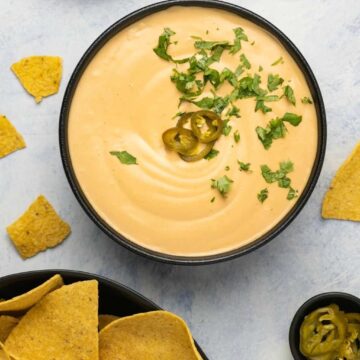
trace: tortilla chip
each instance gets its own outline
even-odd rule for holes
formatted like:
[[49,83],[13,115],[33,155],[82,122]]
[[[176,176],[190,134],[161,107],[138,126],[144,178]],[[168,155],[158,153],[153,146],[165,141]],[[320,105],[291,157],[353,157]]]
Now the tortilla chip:
[[61,243],[71,232],[70,226],[60,218],[54,209],[44,196],[40,195],[36,200],[21,217],[7,228],[8,235],[13,242],[21,256],[24,258],[29,258],[46,249],[54,247]]
[[52,292],[45,297],[31,309],[27,312],[10,334],[5,343],[5,347],[10,356],[23,360],[81,360],[99,360],[98,345],[98,282],[94,280],[78,282],[64,286]]
[[0,317],[0,342],[4,343],[8,336],[16,325],[18,324],[19,320],[15,317],[3,315],[1,316]]
[[334,219],[360,221],[360,143],[358,143],[352,153],[339,169],[336,174],[324,198],[322,208],[322,217],[328,219]]
[[143,359],[150,360],[157,360],[161,359],[172,360],[186,359],[187,360],[197,360],[202,359],[197,350],[189,330],[186,324],[182,319],[175,315],[165,311],[154,311],[152,312],[144,313],[118,319],[103,329],[100,333],[99,342],[100,360],[116,360],[120,359],[133,360]]
[[25,293],[15,297],[11,299],[0,302],[0,314],[5,314],[23,312],[29,309],[41,300],[44,296],[53,291],[63,286],[63,280],[60,275],[56,274],[48,280],[37,287]]
[[0,158],[4,157],[15,151],[25,148],[26,146],[25,142],[23,138],[20,133],[18,133],[16,129],[11,123],[4,115],[0,115]]
[[100,331],[109,324],[114,321],[120,318],[117,316],[112,315],[108,315],[104,314],[106,315],[99,315],[99,331]]
[[54,94],[58,92],[62,75],[62,58],[55,56],[31,56],[22,59],[18,62],[13,64],[11,68],[23,86],[31,95],[35,97],[35,101],[38,103],[45,97]]
[[1,342],[0,345],[0,360],[10,360],[10,358],[4,347],[4,346]]

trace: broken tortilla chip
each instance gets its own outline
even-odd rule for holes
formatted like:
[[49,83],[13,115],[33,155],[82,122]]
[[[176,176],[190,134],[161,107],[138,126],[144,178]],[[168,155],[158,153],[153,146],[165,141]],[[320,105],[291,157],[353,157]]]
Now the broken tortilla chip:
[[120,318],[117,316],[112,315],[108,315],[104,314],[106,315],[99,315],[99,331],[100,331],[109,324],[114,321]]
[[21,135],[11,123],[4,115],[0,115],[0,158],[4,157],[15,151],[22,149],[26,147],[25,141]]
[[61,219],[54,209],[44,196],[40,195],[31,205],[28,209],[19,219],[6,228],[10,238],[23,258],[28,258],[33,256],[40,252],[58,245],[70,234],[71,230],[69,225]]
[[324,198],[322,208],[322,217],[328,219],[334,219],[360,221],[360,144],[359,142],[351,154],[338,170]]
[[19,320],[15,317],[5,315],[1,315],[3,316],[0,316],[0,342],[5,342],[5,341],[10,333],[11,333],[12,329],[18,324]]
[[25,293],[15,297],[11,299],[0,302],[0,314],[4,314],[24,312],[32,307],[41,300],[44,296],[57,289],[63,286],[63,280],[60,275],[56,274],[48,280],[35,288]]
[[5,343],[5,348],[11,357],[23,360],[72,360],[76,359],[87,360],[99,360],[98,345],[98,282],[94,280],[78,282],[64,286],[50,293],[26,313],[10,334]]
[[0,345],[0,360],[10,360],[10,358],[4,347],[4,346],[1,342]]
[[120,359],[135,360],[139,359],[154,360],[162,359],[171,360],[177,360],[181,359],[192,360],[197,360],[202,359],[195,346],[190,332],[185,322],[179,317],[171,313],[164,311],[155,311],[121,318],[113,322],[102,330],[99,335],[99,342],[100,360],[116,360]]
[[58,92],[62,75],[62,58],[55,56],[31,56],[22,59],[11,66],[11,69],[15,74],[25,89],[34,97],[36,102],[39,103],[42,99],[44,97],[54,94]]

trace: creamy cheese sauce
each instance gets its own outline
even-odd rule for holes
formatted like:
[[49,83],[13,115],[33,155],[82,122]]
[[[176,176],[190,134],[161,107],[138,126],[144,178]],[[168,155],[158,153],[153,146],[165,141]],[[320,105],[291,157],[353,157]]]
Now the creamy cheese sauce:
[[[72,102],[69,121],[69,135],[70,153],[75,173],[83,191],[94,208],[107,223],[130,240],[144,247],[167,254],[189,256],[211,255],[238,248],[253,241],[276,225],[297,202],[286,200],[287,190],[279,188],[277,184],[267,184],[261,175],[260,165],[266,164],[276,171],[280,161],[291,160],[295,166],[294,172],[289,174],[294,188],[302,192],[307,182],[314,162],[317,146],[317,119],[314,106],[302,104],[300,98],[311,95],[305,79],[294,60],[274,37],[256,25],[234,14],[220,10],[194,7],[173,7],[147,17],[123,30],[109,41],[96,55],[83,74]],[[241,136],[240,144],[235,144],[232,135],[221,137],[214,147],[221,152],[216,158],[187,164],[175,153],[165,149],[161,136],[164,131],[177,123],[171,119],[178,110],[179,93],[170,79],[173,64],[157,57],[153,50],[164,27],[169,27],[177,33],[172,40],[178,40],[178,44],[169,46],[169,54],[181,58],[195,54],[193,34],[208,40],[234,40],[233,28],[241,26],[249,37],[249,43],[242,42],[242,51],[235,55],[224,53],[219,63],[211,65],[219,70],[227,66],[234,71],[239,63],[239,55],[244,52],[252,65],[250,73],[260,73],[262,80],[261,88],[266,88],[268,73],[280,74],[294,89],[297,101],[296,108],[285,99],[267,104],[274,110],[269,113],[254,112],[255,99],[238,100],[235,104],[240,108],[241,118],[231,120],[233,131],[237,129]],[[266,151],[255,133],[256,126],[265,127],[270,119],[283,116],[286,111],[303,115],[303,121],[297,128],[287,124],[288,132],[285,138],[274,141],[270,149]],[[216,189],[210,189],[210,180],[226,175],[234,181],[227,198],[222,198]],[[114,150],[126,150],[137,158],[139,165],[124,165],[108,153]],[[251,163],[252,173],[239,172],[237,160]],[[262,205],[257,198],[257,193],[267,186],[270,196]],[[217,94],[222,95],[230,92],[231,86],[225,83]],[[185,104],[181,110],[199,110],[195,105]],[[284,63],[276,66],[270,65],[282,55]],[[210,95],[208,87],[203,96]],[[258,72],[259,64],[265,69]]]

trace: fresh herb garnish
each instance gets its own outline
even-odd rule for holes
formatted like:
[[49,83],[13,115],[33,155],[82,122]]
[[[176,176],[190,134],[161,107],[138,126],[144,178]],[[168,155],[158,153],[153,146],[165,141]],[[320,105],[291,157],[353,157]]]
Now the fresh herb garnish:
[[302,98],[301,101],[303,104],[313,104],[313,102],[310,97],[305,96],[305,97]]
[[177,89],[182,93],[187,96],[195,97],[201,94],[204,86],[203,82],[200,80],[196,79],[195,75],[181,72],[179,72],[175,69],[173,69],[173,73],[171,77],[171,81],[175,84]]
[[262,203],[268,198],[268,190],[269,189],[265,188],[261,190],[257,195],[258,200]]
[[122,164],[129,165],[135,164],[138,165],[136,157],[135,157],[127,152],[128,151],[111,151],[110,154],[117,157]]
[[228,120],[224,120],[223,125],[223,131],[222,129],[223,135],[228,136],[230,133],[232,129],[232,127],[233,126],[229,125],[229,121],[231,120],[227,119]]
[[283,64],[284,62],[282,55],[281,57],[271,64],[271,66],[275,66],[279,64]]
[[215,200],[215,197],[213,197],[210,201],[212,204]]
[[261,126],[256,127],[256,132],[260,141],[261,141],[265,149],[269,149],[274,139],[284,138],[287,130],[284,122],[287,122],[294,126],[298,126],[302,120],[302,116],[297,115],[292,113],[285,113],[285,115],[281,118],[272,119],[265,128],[259,127]]
[[260,65],[258,69],[259,72],[263,71],[263,67]]
[[298,197],[298,190],[296,190],[291,187],[290,186],[287,196],[287,200],[292,200],[297,197]]
[[229,42],[227,41],[206,41],[199,38],[200,40],[195,41],[194,46],[195,48],[199,49],[208,50],[212,50],[219,46],[226,48],[230,47],[229,46]]
[[296,105],[296,99],[294,93],[294,92],[291,86],[287,85],[284,87],[284,91],[283,96],[285,96],[291,104]]
[[284,79],[282,78],[277,74],[269,74],[268,77],[268,81],[267,86],[269,91],[271,92],[277,90],[280,85],[284,82]]
[[240,60],[243,65],[246,69],[250,69],[251,67],[251,65],[249,61],[245,55],[246,54],[241,54],[240,56]]
[[182,116],[182,115],[186,113],[184,112],[182,112],[180,111],[176,113],[172,118],[172,119],[176,119],[178,117]]
[[239,118],[241,117],[239,113],[240,109],[237,106],[233,105],[232,104],[232,108],[228,110],[229,111],[225,114],[230,117],[233,116],[237,117],[235,118]]
[[287,175],[294,170],[294,164],[290,161],[284,161],[279,164],[279,168],[277,171],[273,171],[266,165],[261,165],[261,172],[263,177],[267,183],[272,183],[277,182],[279,187],[289,189],[287,197],[288,200],[291,200],[296,197],[298,192],[291,187],[291,179]]
[[233,135],[234,139],[235,142],[238,143],[239,143],[240,139],[240,134],[238,130],[236,130]]
[[204,157],[204,159],[209,160],[210,160],[216,157],[219,153],[219,151],[215,149],[211,149],[209,153]]
[[239,161],[238,162],[239,166],[239,170],[242,171],[246,172],[250,171],[250,167],[251,165],[250,163],[246,163]]
[[256,111],[261,110],[264,114],[268,112],[271,112],[272,110],[272,108],[271,108],[266,105],[265,104],[264,100],[257,100],[255,108],[255,112],[258,112]]
[[225,169],[225,171],[229,171],[230,170],[230,166],[226,166]]
[[217,189],[222,196],[225,197],[230,190],[231,188],[231,184],[234,182],[230,178],[225,175],[223,176],[216,180],[217,179],[211,179],[211,188]]
[[244,31],[241,27],[240,27],[233,29],[235,36],[234,43],[231,47],[230,52],[231,54],[235,54],[239,51],[241,50],[241,41],[248,41],[248,38]]

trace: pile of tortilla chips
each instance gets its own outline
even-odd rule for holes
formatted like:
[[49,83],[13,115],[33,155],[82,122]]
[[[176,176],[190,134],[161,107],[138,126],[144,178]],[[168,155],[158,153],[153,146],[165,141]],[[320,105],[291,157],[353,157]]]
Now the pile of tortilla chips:
[[0,360],[117,360],[121,359],[134,360],[198,360],[202,359],[195,346],[189,330],[184,321],[175,315],[165,311],[156,311],[120,318],[113,315],[98,315],[98,282],[94,280],[76,282],[65,286],[60,275],[55,275],[44,283],[26,293],[11,299],[0,302]]

